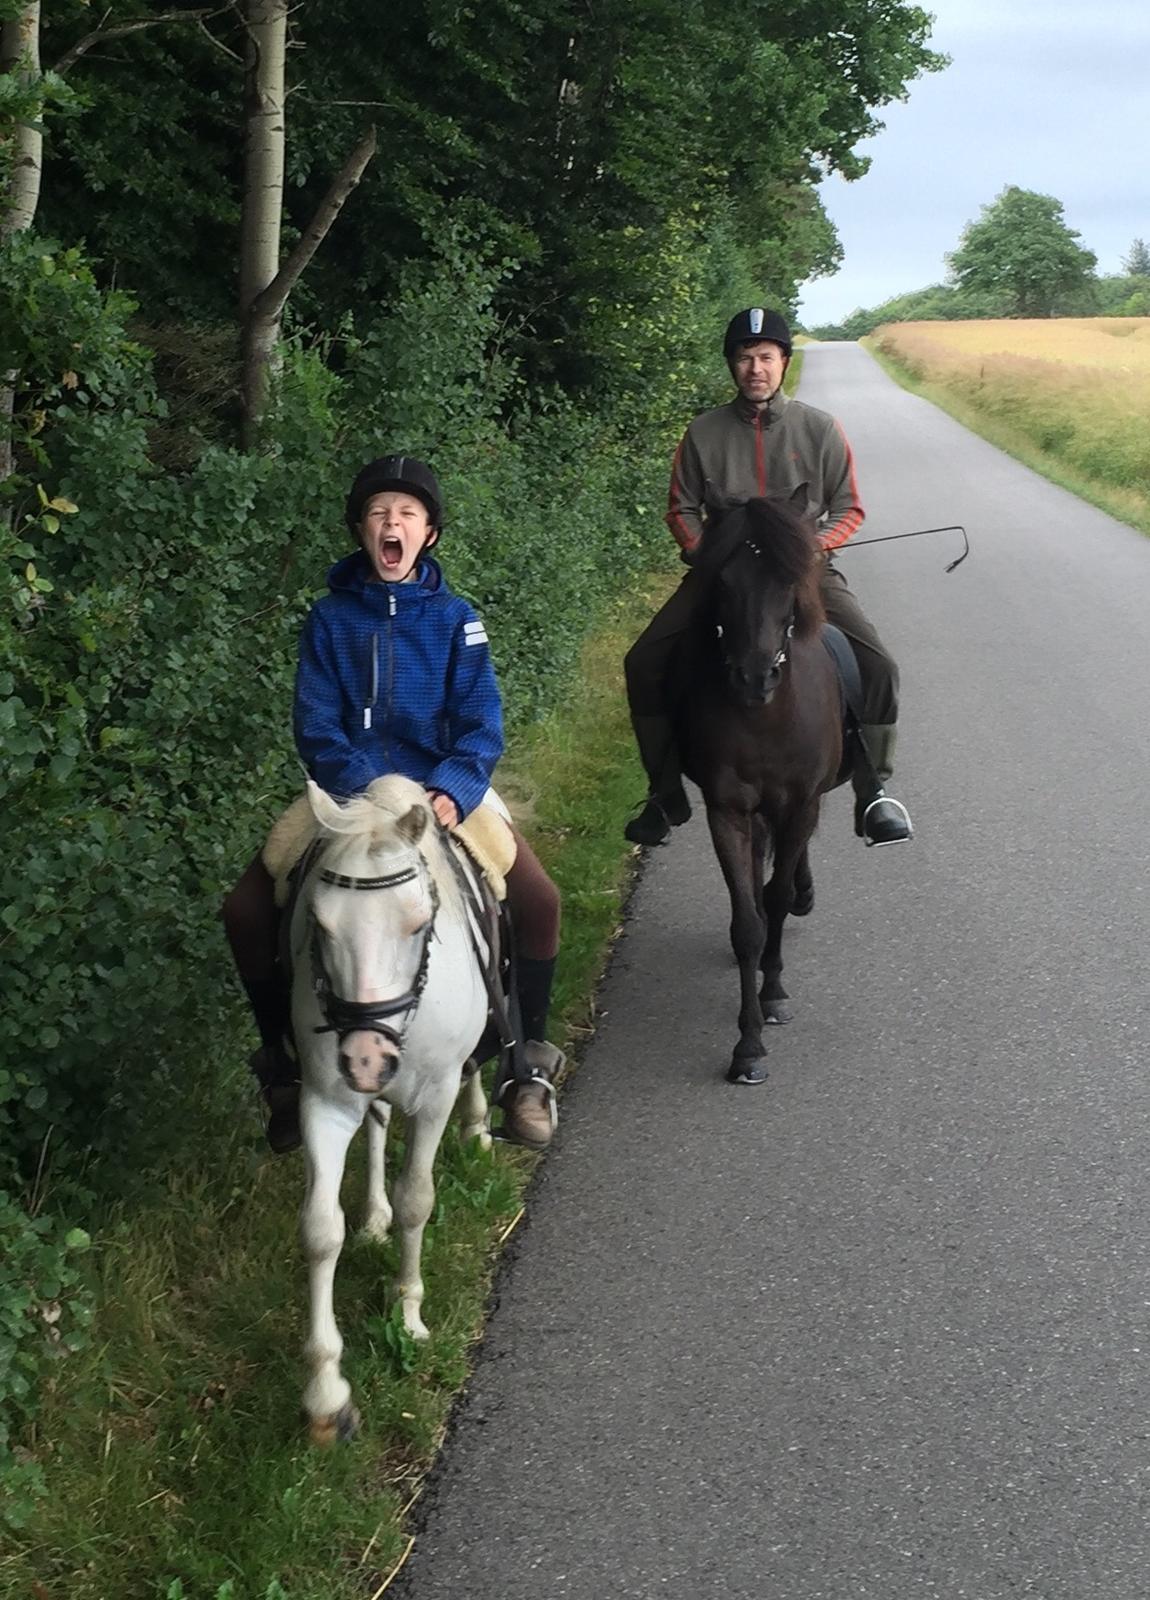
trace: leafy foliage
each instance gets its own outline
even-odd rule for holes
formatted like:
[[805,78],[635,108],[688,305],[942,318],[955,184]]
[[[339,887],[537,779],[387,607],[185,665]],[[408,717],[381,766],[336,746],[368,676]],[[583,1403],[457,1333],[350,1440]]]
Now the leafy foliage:
[[34,1415],[42,1387],[52,1381],[53,1370],[61,1359],[83,1347],[91,1313],[91,1298],[85,1291],[75,1258],[90,1246],[87,1233],[46,1216],[28,1216],[9,1193],[0,1190],[0,1479],[5,1491],[0,1500],[0,1522],[18,1528],[28,1519],[44,1486],[41,1466],[15,1443],[21,1425]]

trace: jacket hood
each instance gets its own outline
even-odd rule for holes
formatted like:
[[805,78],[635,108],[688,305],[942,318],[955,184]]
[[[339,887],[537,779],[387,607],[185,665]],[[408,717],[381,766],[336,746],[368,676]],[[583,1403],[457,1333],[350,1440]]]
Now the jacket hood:
[[328,586],[334,592],[347,592],[362,594],[369,590],[391,591],[399,595],[413,592],[423,594],[438,592],[444,588],[442,572],[437,562],[428,556],[420,556],[415,583],[390,584],[377,581],[367,557],[360,549],[341,559],[330,568],[327,576]]

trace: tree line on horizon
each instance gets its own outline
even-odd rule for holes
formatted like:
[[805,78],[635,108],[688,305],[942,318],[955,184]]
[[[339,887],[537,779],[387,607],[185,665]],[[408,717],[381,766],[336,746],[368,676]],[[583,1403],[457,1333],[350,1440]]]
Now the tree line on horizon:
[[1080,243],[1080,235],[1066,224],[1062,203],[1054,197],[1010,186],[982,210],[980,217],[966,226],[956,249],[948,256],[949,281],[898,295],[871,308],[859,308],[841,321],[804,328],[813,337],[828,340],[858,340],[888,322],[1081,316],[1150,316],[1150,247],[1138,237],[1122,260],[1123,274],[1097,275],[1097,257]]

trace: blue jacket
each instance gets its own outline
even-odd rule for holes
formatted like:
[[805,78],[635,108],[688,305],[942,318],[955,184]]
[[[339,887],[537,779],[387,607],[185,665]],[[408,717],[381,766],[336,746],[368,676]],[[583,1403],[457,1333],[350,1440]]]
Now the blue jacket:
[[405,583],[372,582],[368,559],[359,551],[334,565],[327,576],[331,593],[314,604],[303,628],[295,687],[294,726],[297,748],[312,778],[330,793],[345,797],[361,792],[377,776],[397,772],[450,796],[464,817],[481,802],[503,748],[501,704],[485,629],[469,604],[450,591],[436,562],[423,557],[415,582]]

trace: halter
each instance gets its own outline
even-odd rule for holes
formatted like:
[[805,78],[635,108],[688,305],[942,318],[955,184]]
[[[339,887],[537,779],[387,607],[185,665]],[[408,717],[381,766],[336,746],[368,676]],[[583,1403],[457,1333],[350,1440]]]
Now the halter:
[[[433,913],[424,930],[420,962],[412,988],[406,993],[390,1000],[367,1002],[350,1001],[334,993],[323,957],[323,936],[316,917],[311,913],[311,946],[314,991],[326,1022],[313,1030],[317,1033],[335,1032],[340,1046],[351,1033],[363,1030],[378,1032],[401,1051],[406,1032],[427,982],[431,943],[439,902],[434,880],[429,873],[427,879]],[[389,890],[419,879],[423,874],[421,863],[378,877],[355,877],[320,868],[319,876],[322,881],[335,886],[360,891]],[[388,1022],[393,1016],[403,1018],[398,1028]]]

